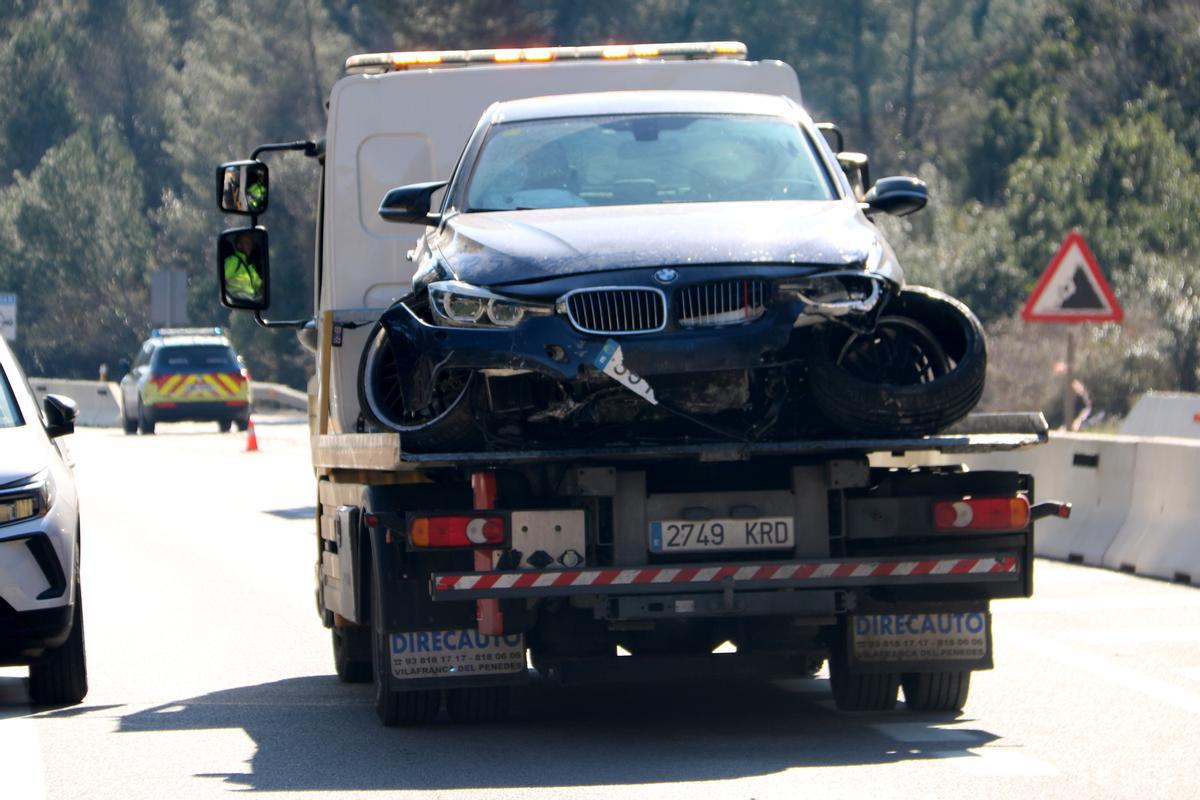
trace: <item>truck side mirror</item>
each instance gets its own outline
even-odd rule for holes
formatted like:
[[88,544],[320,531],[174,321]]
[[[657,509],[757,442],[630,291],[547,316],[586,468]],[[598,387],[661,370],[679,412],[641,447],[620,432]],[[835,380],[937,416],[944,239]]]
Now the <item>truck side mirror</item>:
[[73,433],[78,412],[77,406],[74,400],[63,395],[49,394],[43,398],[43,409],[46,422],[45,428],[48,435],[53,438],[68,434]]
[[856,197],[860,202],[864,200],[867,189],[870,185],[869,162],[867,155],[863,153],[846,151],[837,153],[836,157],[843,171],[848,177]]
[[448,181],[437,181],[409,185],[395,188],[387,192],[380,205],[378,212],[381,218],[388,221],[429,225],[437,222],[439,216],[430,213],[432,195],[447,185]]
[[894,176],[880,179],[867,193],[863,199],[867,207],[864,211],[869,215],[876,213],[884,213],[895,216],[904,216],[920,210],[928,203],[927,185],[918,178]]
[[269,259],[268,236],[265,228],[259,226],[227,229],[218,236],[217,262],[221,304],[228,308],[259,311],[267,309],[270,304]]
[[[815,124],[815,128],[822,133],[835,152],[840,152],[844,150],[844,137],[838,126],[834,123],[830,122],[821,122]],[[831,137],[837,141],[830,141]]]
[[269,171],[265,163],[255,160],[224,163],[218,167],[216,173],[216,189],[218,206],[225,213],[254,216],[266,212],[268,205],[269,183]]

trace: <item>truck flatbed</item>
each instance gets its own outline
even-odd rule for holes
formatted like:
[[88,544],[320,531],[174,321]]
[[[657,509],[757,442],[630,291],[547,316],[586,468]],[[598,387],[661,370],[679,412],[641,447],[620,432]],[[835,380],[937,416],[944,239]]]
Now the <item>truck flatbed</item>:
[[576,462],[693,459],[701,461],[739,461],[754,458],[824,456],[933,451],[943,453],[977,453],[1014,450],[1047,442],[1048,426],[1041,412],[972,414],[943,432],[922,437],[835,438],[753,442],[713,442],[522,449],[447,453],[405,453],[399,433],[326,434],[312,438],[313,465],[318,468],[337,469],[400,470],[471,465],[481,466],[552,461]]

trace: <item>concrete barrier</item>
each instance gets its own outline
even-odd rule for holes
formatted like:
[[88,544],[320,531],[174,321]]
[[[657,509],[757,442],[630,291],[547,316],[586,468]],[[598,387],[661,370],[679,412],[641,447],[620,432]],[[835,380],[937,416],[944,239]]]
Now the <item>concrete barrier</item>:
[[1151,392],[1140,397],[1122,424],[1120,433],[1125,435],[1200,438],[1200,394],[1184,393],[1161,393]]
[[74,400],[78,407],[77,425],[91,427],[115,427],[121,425],[121,416],[118,384],[96,381],[42,378],[30,378],[30,383],[40,403],[46,394],[58,394],[67,396]]
[[1098,566],[1103,565],[1105,555],[1125,524],[1129,513],[1134,471],[1137,463],[1138,441],[1135,437],[1063,434],[1053,439],[1055,457],[1052,468],[1056,471],[1049,490],[1039,482],[1036,486],[1039,499],[1064,499],[1074,504],[1070,521],[1049,520],[1038,527],[1036,552],[1040,555]]
[[1136,463],[1131,474],[1132,488],[1128,515],[1120,532],[1105,554],[1104,564],[1111,568],[1165,579],[1191,583],[1200,582],[1200,450],[1200,442],[1184,439],[1158,438],[1137,443]]

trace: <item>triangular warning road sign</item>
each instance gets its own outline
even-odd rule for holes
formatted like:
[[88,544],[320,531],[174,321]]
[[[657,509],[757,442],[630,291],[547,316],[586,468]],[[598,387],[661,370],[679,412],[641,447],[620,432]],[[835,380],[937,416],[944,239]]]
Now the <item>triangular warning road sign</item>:
[[1123,311],[1089,247],[1078,232],[1073,231],[1067,237],[1041,277],[1021,313],[1025,321],[1064,323],[1091,322],[1120,322],[1123,318]]

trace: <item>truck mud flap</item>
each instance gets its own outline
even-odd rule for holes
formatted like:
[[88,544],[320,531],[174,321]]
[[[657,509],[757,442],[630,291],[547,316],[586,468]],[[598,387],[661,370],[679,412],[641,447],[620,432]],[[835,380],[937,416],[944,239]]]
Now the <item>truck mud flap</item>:
[[971,671],[992,668],[991,617],[986,604],[949,604],[941,605],[878,607],[853,612],[845,617],[844,644],[848,665],[858,672],[900,672]]
[[1013,553],[934,556],[900,558],[859,558],[739,564],[706,564],[628,568],[502,571],[459,573],[433,573],[430,579],[430,594],[435,601],[473,599],[581,595],[629,595],[679,592],[682,588],[693,592],[719,592],[731,587],[740,590],[796,588],[838,588],[856,586],[913,585],[1014,582],[1021,581],[1021,559]]

